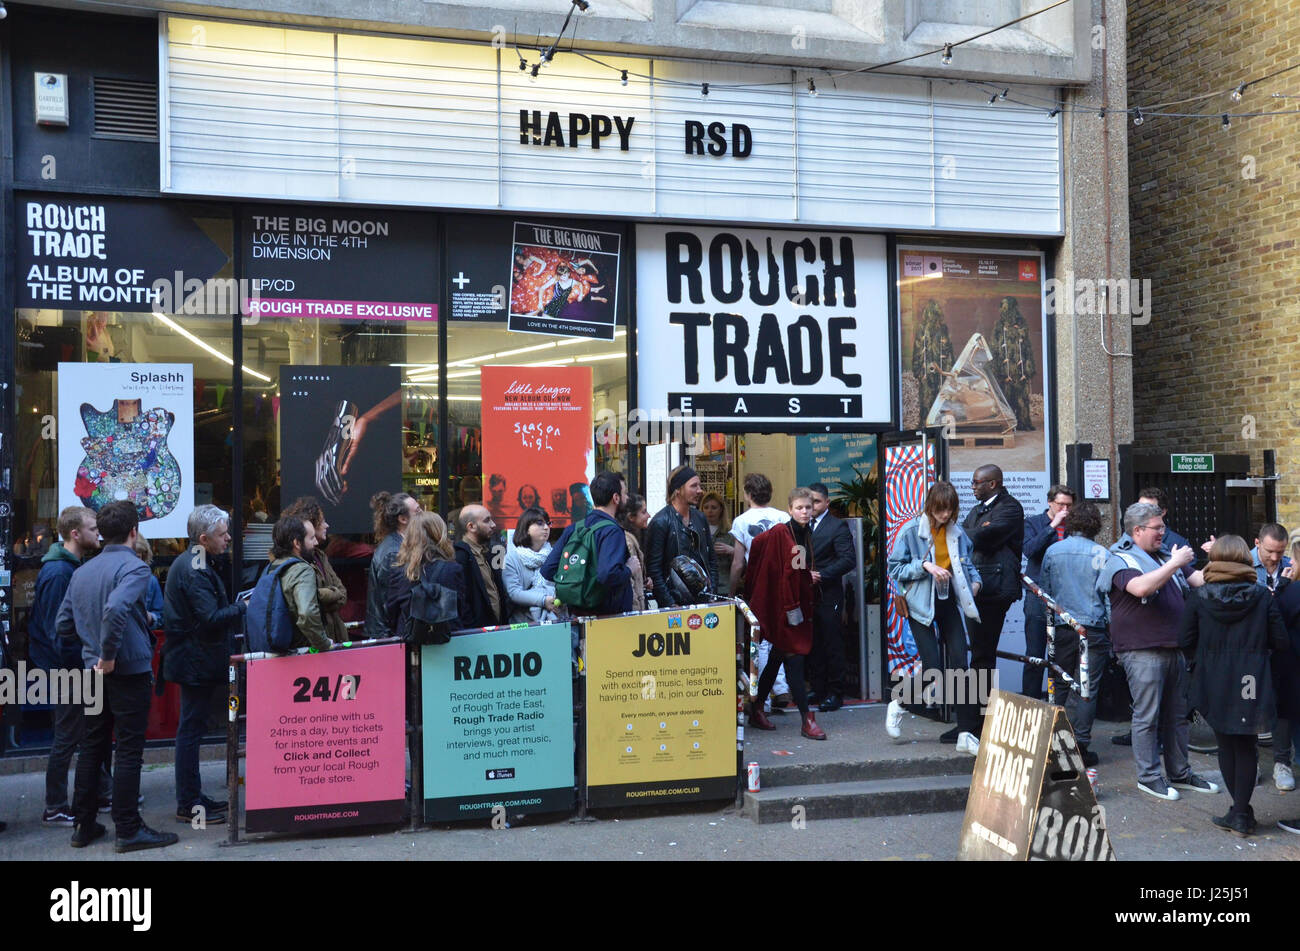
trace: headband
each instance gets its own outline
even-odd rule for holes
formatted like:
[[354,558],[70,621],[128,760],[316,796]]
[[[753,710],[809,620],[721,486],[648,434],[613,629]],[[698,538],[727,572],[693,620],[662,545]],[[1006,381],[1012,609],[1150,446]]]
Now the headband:
[[670,479],[668,486],[668,493],[670,496],[693,478],[699,474],[688,465],[678,470]]

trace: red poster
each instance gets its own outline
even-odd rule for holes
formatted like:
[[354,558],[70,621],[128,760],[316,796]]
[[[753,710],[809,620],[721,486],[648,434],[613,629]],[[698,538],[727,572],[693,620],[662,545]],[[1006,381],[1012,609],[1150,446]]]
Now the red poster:
[[513,529],[522,510],[537,505],[548,513],[554,526],[565,526],[575,517],[583,517],[591,505],[587,484],[594,475],[592,368],[588,366],[538,367],[483,366],[481,372],[484,502],[501,528]]

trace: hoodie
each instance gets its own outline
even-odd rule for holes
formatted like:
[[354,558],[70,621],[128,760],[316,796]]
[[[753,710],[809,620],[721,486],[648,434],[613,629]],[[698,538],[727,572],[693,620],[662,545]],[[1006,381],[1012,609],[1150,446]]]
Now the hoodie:
[[37,579],[28,626],[29,648],[29,659],[32,664],[45,670],[60,669],[76,669],[81,667],[81,651],[77,639],[62,640],[57,636],[55,623],[59,609],[74,572],[81,565],[81,559],[70,553],[59,540],[54,543],[43,557]]

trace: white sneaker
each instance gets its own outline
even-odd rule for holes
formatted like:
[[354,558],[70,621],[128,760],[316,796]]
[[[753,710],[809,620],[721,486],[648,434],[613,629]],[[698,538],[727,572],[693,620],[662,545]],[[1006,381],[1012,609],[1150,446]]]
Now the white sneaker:
[[967,753],[973,756],[978,756],[980,742],[979,739],[969,732],[963,732],[959,734],[956,745],[957,751]]
[[1296,790],[1296,784],[1292,768],[1288,765],[1283,763],[1275,763],[1273,771],[1273,778],[1277,789],[1284,792]]
[[[885,711],[885,732],[895,739],[903,735],[903,705],[896,700],[890,700],[889,709]],[[1296,787],[1292,785],[1292,790]]]

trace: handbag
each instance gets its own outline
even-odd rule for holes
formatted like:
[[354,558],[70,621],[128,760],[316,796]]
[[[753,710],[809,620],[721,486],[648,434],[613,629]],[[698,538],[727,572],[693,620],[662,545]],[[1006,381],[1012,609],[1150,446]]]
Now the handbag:
[[896,593],[892,596],[893,600],[893,607],[895,615],[905,620],[910,617],[908,605],[905,596],[899,593]]

